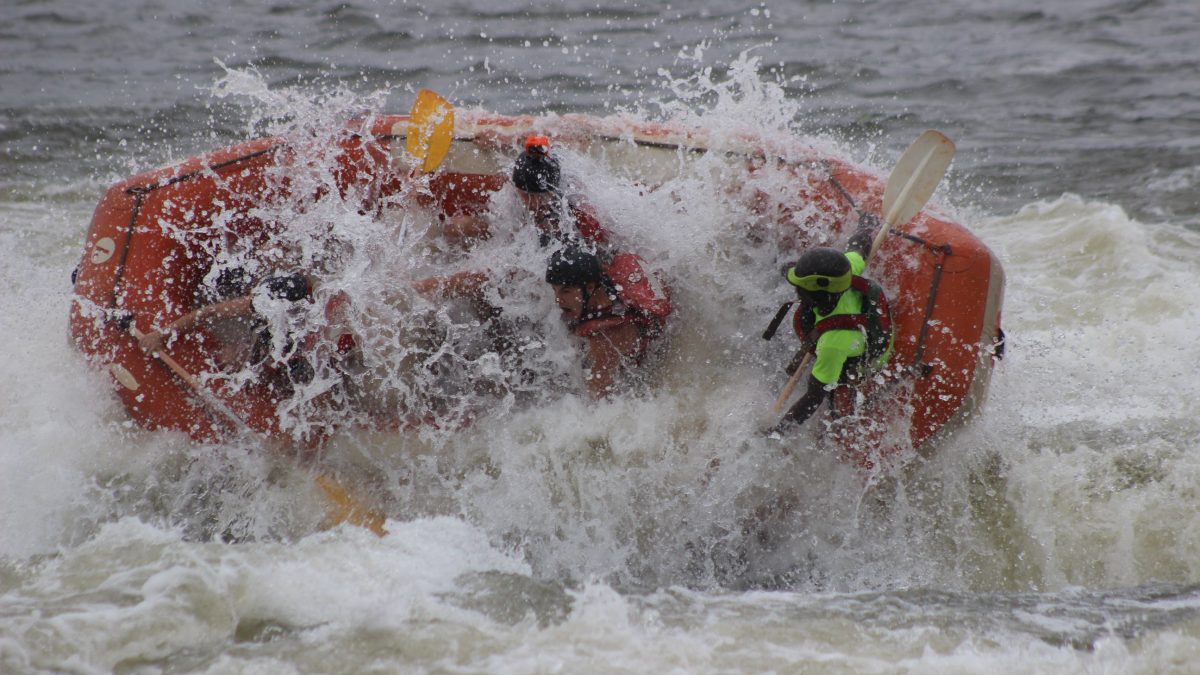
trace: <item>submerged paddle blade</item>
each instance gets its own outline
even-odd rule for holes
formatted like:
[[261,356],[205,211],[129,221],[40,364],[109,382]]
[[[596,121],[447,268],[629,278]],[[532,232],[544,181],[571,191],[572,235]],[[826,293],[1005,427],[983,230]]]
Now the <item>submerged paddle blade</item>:
[[421,171],[429,173],[438,167],[448,152],[453,137],[454,125],[454,109],[448,101],[433,91],[423,88],[418,93],[411,110],[406,145],[407,151],[422,162]]
[[313,480],[324,494],[329,506],[324,529],[330,529],[345,522],[367,529],[381,537],[387,534],[385,527],[386,517],[366,506],[341,483],[331,476],[319,473]]
[[928,201],[947,169],[955,154],[955,144],[948,138],[936,130],[927,130],[918,137],[902,155],[889,177],[883,200],[883,213],[885,222],[889,225],[904,223],[912,219]]

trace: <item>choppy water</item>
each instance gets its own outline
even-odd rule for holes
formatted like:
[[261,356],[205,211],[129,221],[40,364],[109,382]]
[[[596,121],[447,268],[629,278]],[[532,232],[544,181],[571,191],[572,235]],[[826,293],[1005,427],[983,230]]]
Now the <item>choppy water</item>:
[[[1196,372],[1200,312],[1188,299],[1200,274],[1200,13],[1187,1],[1070,0],[1055,3],[907,2],[716,3],[535,6],[522,3],[244,3],[206,13],[185,2],[7,2],[0,12],[0,340],[0,671],[593,672],[1192,672],[1200,655],[1200,429]],[[999,253],[1008,274],[1004,325],[1011,339],[983,415],[900,481],[871,490],[829,457],[792,455],[750,437],[776,388],[741,346],[729,304],[699,285],[679,284],[686,309],[702,319],[688,359],[652,396],[592,406],[569,396],[474,427],[453,440],[356,437],[335,446],[374,471],[362,480],[391,506],[388,538],[350,528],[320,533],[321,502],[304,474],[237,445],[197,449],[175,435],[146,433],[128,423],[103,374],[90,372],[65,339],[69,281],[93,206],[115,179],[267,131],[295,129],[362,108],[403,111],[424,85],[461,105],[511,113],[619,111],[812,136],[882,173],[921,128],[941,128],[958,142],[959,154],[936,200]],[[694,192],[690,222],[630,219],[651,254],[682,272],[701,257],[727,214]],[[802,506],[760,541],[738,529],[750,512],[794,488]],[[601,206],[621,207],[621,190],[593,176]],[[710,458],[721,457],[722,469],[701,487]],[[729,258],[749,271],[762,257]]]

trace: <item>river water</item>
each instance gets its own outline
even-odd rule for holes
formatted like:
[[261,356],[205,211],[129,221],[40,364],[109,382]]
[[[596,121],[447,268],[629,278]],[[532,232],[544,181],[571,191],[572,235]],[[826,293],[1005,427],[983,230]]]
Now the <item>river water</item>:
[[[1190,0],[791,2],[592,3],[232,2],[208,11],[186,1],[7,1],[0,17],[0,382],[0,672],[33,672],[1195,672],[1200,662],[1200,311],[1190,300],[1200,263],[1200,12]],[[957,159],[933,200],[994,249],[1008,272],[1004,317],[1009,343],[983,412],[928,460],[879,486],[819,452],[792,452],[756,435],[780,376],[743,354],[762,326],[723,326],[731,303],[772,305],[778,298],[729,298],[686,279],[708,280],[702,259],[724,214],[694,193],[692,220],[647,226],[656,258],[669,260],[698,337],[677,342],[692,350],[651,394],[595,404],[567,395],[440,438],[359,435],[333,444],[369,468],[362,482],[390,505],[386,538],[352,527],[321,531],[322,503],[303,471],[239,443],[198,448],[176,434],[144,432],[127,420],[104,373],[91,371],[66,338],[71,282],[91,212],[106,187],[122,177],[261,134],[372,110],[405,112],[417,88],[435,88],[458,106],[512,114],[617,113],[804,136],[882,174],[921,130],[938,127],[958,142]],[[800,506],[755,534],[739,526],[783,492],[799,494]]]

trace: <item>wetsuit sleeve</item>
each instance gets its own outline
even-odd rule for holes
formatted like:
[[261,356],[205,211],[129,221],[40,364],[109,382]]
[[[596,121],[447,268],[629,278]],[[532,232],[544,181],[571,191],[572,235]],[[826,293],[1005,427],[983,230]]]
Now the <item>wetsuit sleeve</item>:
[[881,224],[878,217],[872,214],[863,213],[860,217],[858,228],[851,236],[847,246],[847,251],[853,251],[864,257],[868,255]]
[[274,299],[295,302],[306,298],[311,294],[311,289],[306,277],[298,272],[284,275],[270,277],[264,280],[263,284],[268,296]]
[[810,417],[827,397],[828,393],[824,385],[810,376],[808,380],[808,385],[805,392],[786,414],[786,419],[796,424],[802,424]]

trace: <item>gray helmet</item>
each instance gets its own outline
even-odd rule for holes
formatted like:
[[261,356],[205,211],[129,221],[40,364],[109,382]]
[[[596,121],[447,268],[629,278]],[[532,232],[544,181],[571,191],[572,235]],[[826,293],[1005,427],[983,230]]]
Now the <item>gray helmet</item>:
[[546,282],[555,285],[577,287],[581,287],[589,283],[603,283],[604,279],[603,271],[599,260],[596,255],[576,245],[568,245],[552,253],[550,257],[545,276]]

